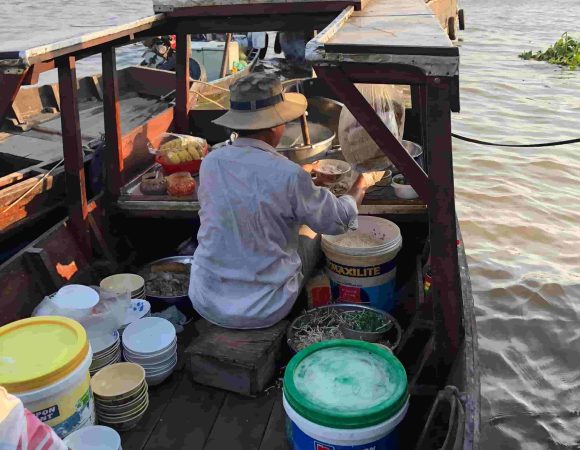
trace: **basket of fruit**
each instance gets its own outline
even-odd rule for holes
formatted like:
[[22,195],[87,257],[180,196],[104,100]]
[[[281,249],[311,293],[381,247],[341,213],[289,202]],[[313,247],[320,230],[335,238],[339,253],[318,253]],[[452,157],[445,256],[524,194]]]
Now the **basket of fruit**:
[[155,161],[163,167],[163,171],[165,175],[181,172],[188,172],[192,174],[198,173],[200,168],[203,157],[207,154],[208,148],[208,143],[203,139],[198,137],[167,133],[163,136],[161,144],[157,150],[149,146],[150,150],[155,156]]

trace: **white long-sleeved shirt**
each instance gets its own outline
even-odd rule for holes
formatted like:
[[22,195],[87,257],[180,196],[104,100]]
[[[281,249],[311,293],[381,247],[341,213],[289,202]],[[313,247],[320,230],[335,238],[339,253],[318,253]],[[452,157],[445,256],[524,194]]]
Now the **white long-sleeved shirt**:
[[298,295],[302,279],[300,259],[297,250],[300,225],[305,224],[318,233],[335,235],[357,227],[357,207],[354,197],[347,195],[337,198],[327,189],[315,186],[310,175],[299,166],[278,153],[273,147],[259,140],[240,138],[233,143],[214,150],[205,158],[201,167],[198,193],[201,225],[198,234],[198,245],[192,266],[189,295],[196,311],[210,322],[226,327],[243,329],[269,327],[285,317],[290,311]]

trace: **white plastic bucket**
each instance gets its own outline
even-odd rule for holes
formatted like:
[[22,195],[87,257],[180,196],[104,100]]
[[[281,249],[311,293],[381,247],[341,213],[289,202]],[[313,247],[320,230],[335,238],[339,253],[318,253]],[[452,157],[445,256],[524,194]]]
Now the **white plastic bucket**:
[[308,420],[297,413],[283,396],[283,405],[290,422],[290,435],[294,450],[328,449],[341,450],[395,450],[399,448],[399,435],[397,426],[401,423],[407,412],[409,404],[408,400],[400,411],[390,419],[382,423],[370,427],[357,429],[339,429],[322,426]]
[[96,416],[94,409],[93,395],[90,386],[89,368],[92,361],[92,352],[90,348],[87,355],[77,368],[60,380],[36,390],[16,393],[14,394],[23,401],[24,406],[41,420],[51,426],[59,437],[63,439],[69,434],[87,425],[94,425]]
[[364,233],[380,240],[381,244],[368,247],[348,247],[340,244],[340,236],[322,235],[322,249],[326,257],[326,272],[330,279],[332,296],[333,300],[348,303],[363,303],[390,312],[395,308],[395,286],[396,268],[395,259],[402,246],[402,237],[399,227],[391,221],[381,218],[369,216],[358,216],[359,227],[355,233]]

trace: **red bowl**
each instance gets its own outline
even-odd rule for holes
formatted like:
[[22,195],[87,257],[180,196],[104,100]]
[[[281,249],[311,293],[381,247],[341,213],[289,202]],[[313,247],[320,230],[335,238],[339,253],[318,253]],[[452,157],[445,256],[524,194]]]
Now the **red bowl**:
[[[188,161],[183,163],[175,164],[168,164],[161,161],[160,155],[155,155],[155,161],[163,167],[163,171],[165,175],[168,175],[179,172],[188,172],[192,174],[196,174],[199,173],[200,167],[203,159]],[[208,148],[209,147],[205,146],[203,153],[205,157],[207,154]]]

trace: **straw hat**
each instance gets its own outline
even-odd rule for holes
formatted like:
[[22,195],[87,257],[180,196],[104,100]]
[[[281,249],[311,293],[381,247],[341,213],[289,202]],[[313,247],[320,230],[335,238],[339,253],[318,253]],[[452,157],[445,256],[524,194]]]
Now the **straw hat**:
[[212,123],[234,130],[258,130],[272,128],[297,119],[305,113],[307,106],[306,98],[302,94],[292,93],[284,93],[279,79],[275,76],[256,72],[238,80],[230,86],[230,110]]

